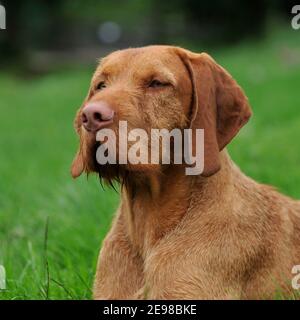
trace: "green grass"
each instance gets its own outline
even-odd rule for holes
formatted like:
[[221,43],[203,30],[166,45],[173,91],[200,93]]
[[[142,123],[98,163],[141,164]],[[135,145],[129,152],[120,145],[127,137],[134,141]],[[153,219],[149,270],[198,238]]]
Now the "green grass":
[[[72,125],[74,115],[86,93],[92,70],[76,70],[49,75],[35,80],[26,80],[7,74],[0,74],[0,97],[1,125],[0,145],[1,149],[0,165],[0,264],[4,264],[7,274],[7,290],[0,292],[0,299],[90,299],[92,284],[98,252],[101,242],[109,227],[113,213],[118,204],[118,194],[110,189],[102,190],[96,177],[82,177],[74,182],[69,175],[69,167],[77,147],[77,141]],[[275,35],[257,43],[246,43],[234,48],[219,50],[213,53],[218,62],[227,68],[243,87],[248,96],[254,111],[254,117],[230,146],[230,151],[233,158],[246,173],[261,182],[275,185],[279,190],[291,196],[300,198],[300,59],[300,32],[291,30],[277,31]]]

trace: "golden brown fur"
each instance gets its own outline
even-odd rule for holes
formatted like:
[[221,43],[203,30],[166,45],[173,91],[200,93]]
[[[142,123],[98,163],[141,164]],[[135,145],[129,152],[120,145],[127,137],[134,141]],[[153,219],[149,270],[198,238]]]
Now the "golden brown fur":
[[[80,116],[85,103],[76,116],[75,126],[80,136],[80,147],[72,167],[72,174],[75,178],[83,172],[98,172],[103,179],[109,181],[117,180],[121,182],[121,203],[114,219],[113,226],[104,241],[100,254],[94,289],[94,299],[234,299],[273,298],[277,289],[292,295],[291,281],[293,265],[300,264],[300,203],[280,194],[270,187],[259,184],[244,175],[232,161],[224,148],[248,120],[251,114],[247,99],[240,88],[228,73],[206,54],[195,54],[183,49],[164,46],[153,46],[144,48],[118,51],[103,59],[93,77],[90,90],[85,102],[104,101],[114,109],[116,116],[111,127],[117,132],[118,120],[127,120],[129,128],[143,128],[148,131],[152,128],[205,128],[205,163],[203,175],[197,176],[185,176],[184,166],[174,165],[98,165],[95,160],[95,135],[82,128]],[[154,89],[146,86],[154,77],[169,85]],[[94,89],[99,81],[106,81],[106,89],[99,91]]]

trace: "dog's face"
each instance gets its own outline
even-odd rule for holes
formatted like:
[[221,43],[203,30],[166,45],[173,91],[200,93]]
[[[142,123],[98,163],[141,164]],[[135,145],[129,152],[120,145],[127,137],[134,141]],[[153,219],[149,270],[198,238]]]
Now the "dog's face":
[[[205,174],[210,175],[219,169],[218,153],[233,137],[244,123],[248,120],[250,113],[246,98],[233,79],[206,54],[195,54],[180,48],[164,46],[152,46],[142,48],[130,49],[114,52],[101,61],[92,79],[88,95],[83,105],[77,113],[75,121],[75,127],[80,137],[80,147],[72,166],[72,177],[77,177],[83,172],[98,172],[101,176],[110,180],[125,172],[134,170],[143,171],[161,170],[161,165],[99,165],[96,161],[96,151],[99,144],[96,140],[96,134],[100,129],[107,128],[114,130],[118,143],[119,127],[119,121],[127,121],[128,131],[139,127],[150,134],[150,129],[169,129],[200,128],[205,130]],[[120,151],[117,144],[117,158]]]

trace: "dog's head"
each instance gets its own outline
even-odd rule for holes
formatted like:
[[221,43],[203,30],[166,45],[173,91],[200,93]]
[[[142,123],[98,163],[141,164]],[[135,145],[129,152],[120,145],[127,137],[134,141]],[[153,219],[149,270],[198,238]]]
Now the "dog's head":
[[210,176],[220,169],[219,153],[232,139],[251,116],[251,111],[244,93],[232,77],[207,54],[196,54],[180,48],[165,46],[151,46],[142,48],[124,50],[115,52],[102,59],[92,79],[88,94],[82,106],[77,113],[75,121],[75,128],[80,137],[80,146],[72,165],[72,176],[77,177],[83,172],[97,172],[104,178],[110,180],[130,171],[155,171],[163,169],[161,164],[123,164],[99,165],[96,160],[96,151],[99,144],[96,140],[96,134],[98,130],[105,128],[113,129],[117,138],[116,154],[123,152],[118,148],[119,121],[126,121],[128,131],[138,128],[144,129],[148,134],[152,128],[171,130],[175,128],[182,130],[187,128],[196,129],[204,129],[204,167],[203,176]]

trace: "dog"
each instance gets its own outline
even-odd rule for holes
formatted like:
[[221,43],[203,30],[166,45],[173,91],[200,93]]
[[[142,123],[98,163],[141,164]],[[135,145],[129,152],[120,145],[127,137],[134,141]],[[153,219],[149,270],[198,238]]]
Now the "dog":
[[[102,59],[92,79],[88,94],[75,119],[75,127],[80,139],[80,146],[72,165],[71,172],[74,178],[86,173],[97,172],[102,180],[111,183],[118,181],[121,185],[121,202],[110,230],[103,243],[99,258],[94,286],[94,299],[273,299],[278,292],[290,297],[296,293],[291,284],[293,266],[300,264],[300,202],[279,193],[272,187],[260,184],[243,174],[227,153],[226,147],[248,121],[252,113],[248,100],[243,91],[232,77],[206,53],[198,54],[178,47],[166,46],[150,46],[116,51]],[[186,175],[184,165],[167,164],[112,164],[98,165],[95,155],[99,144],[95,139],[97,131],[103,128],[111,128],[118,136],[118,122],[127,121],[129,129],[142,128],[148,132],[153,128],[204,130],[204,166],[201,175]]]

